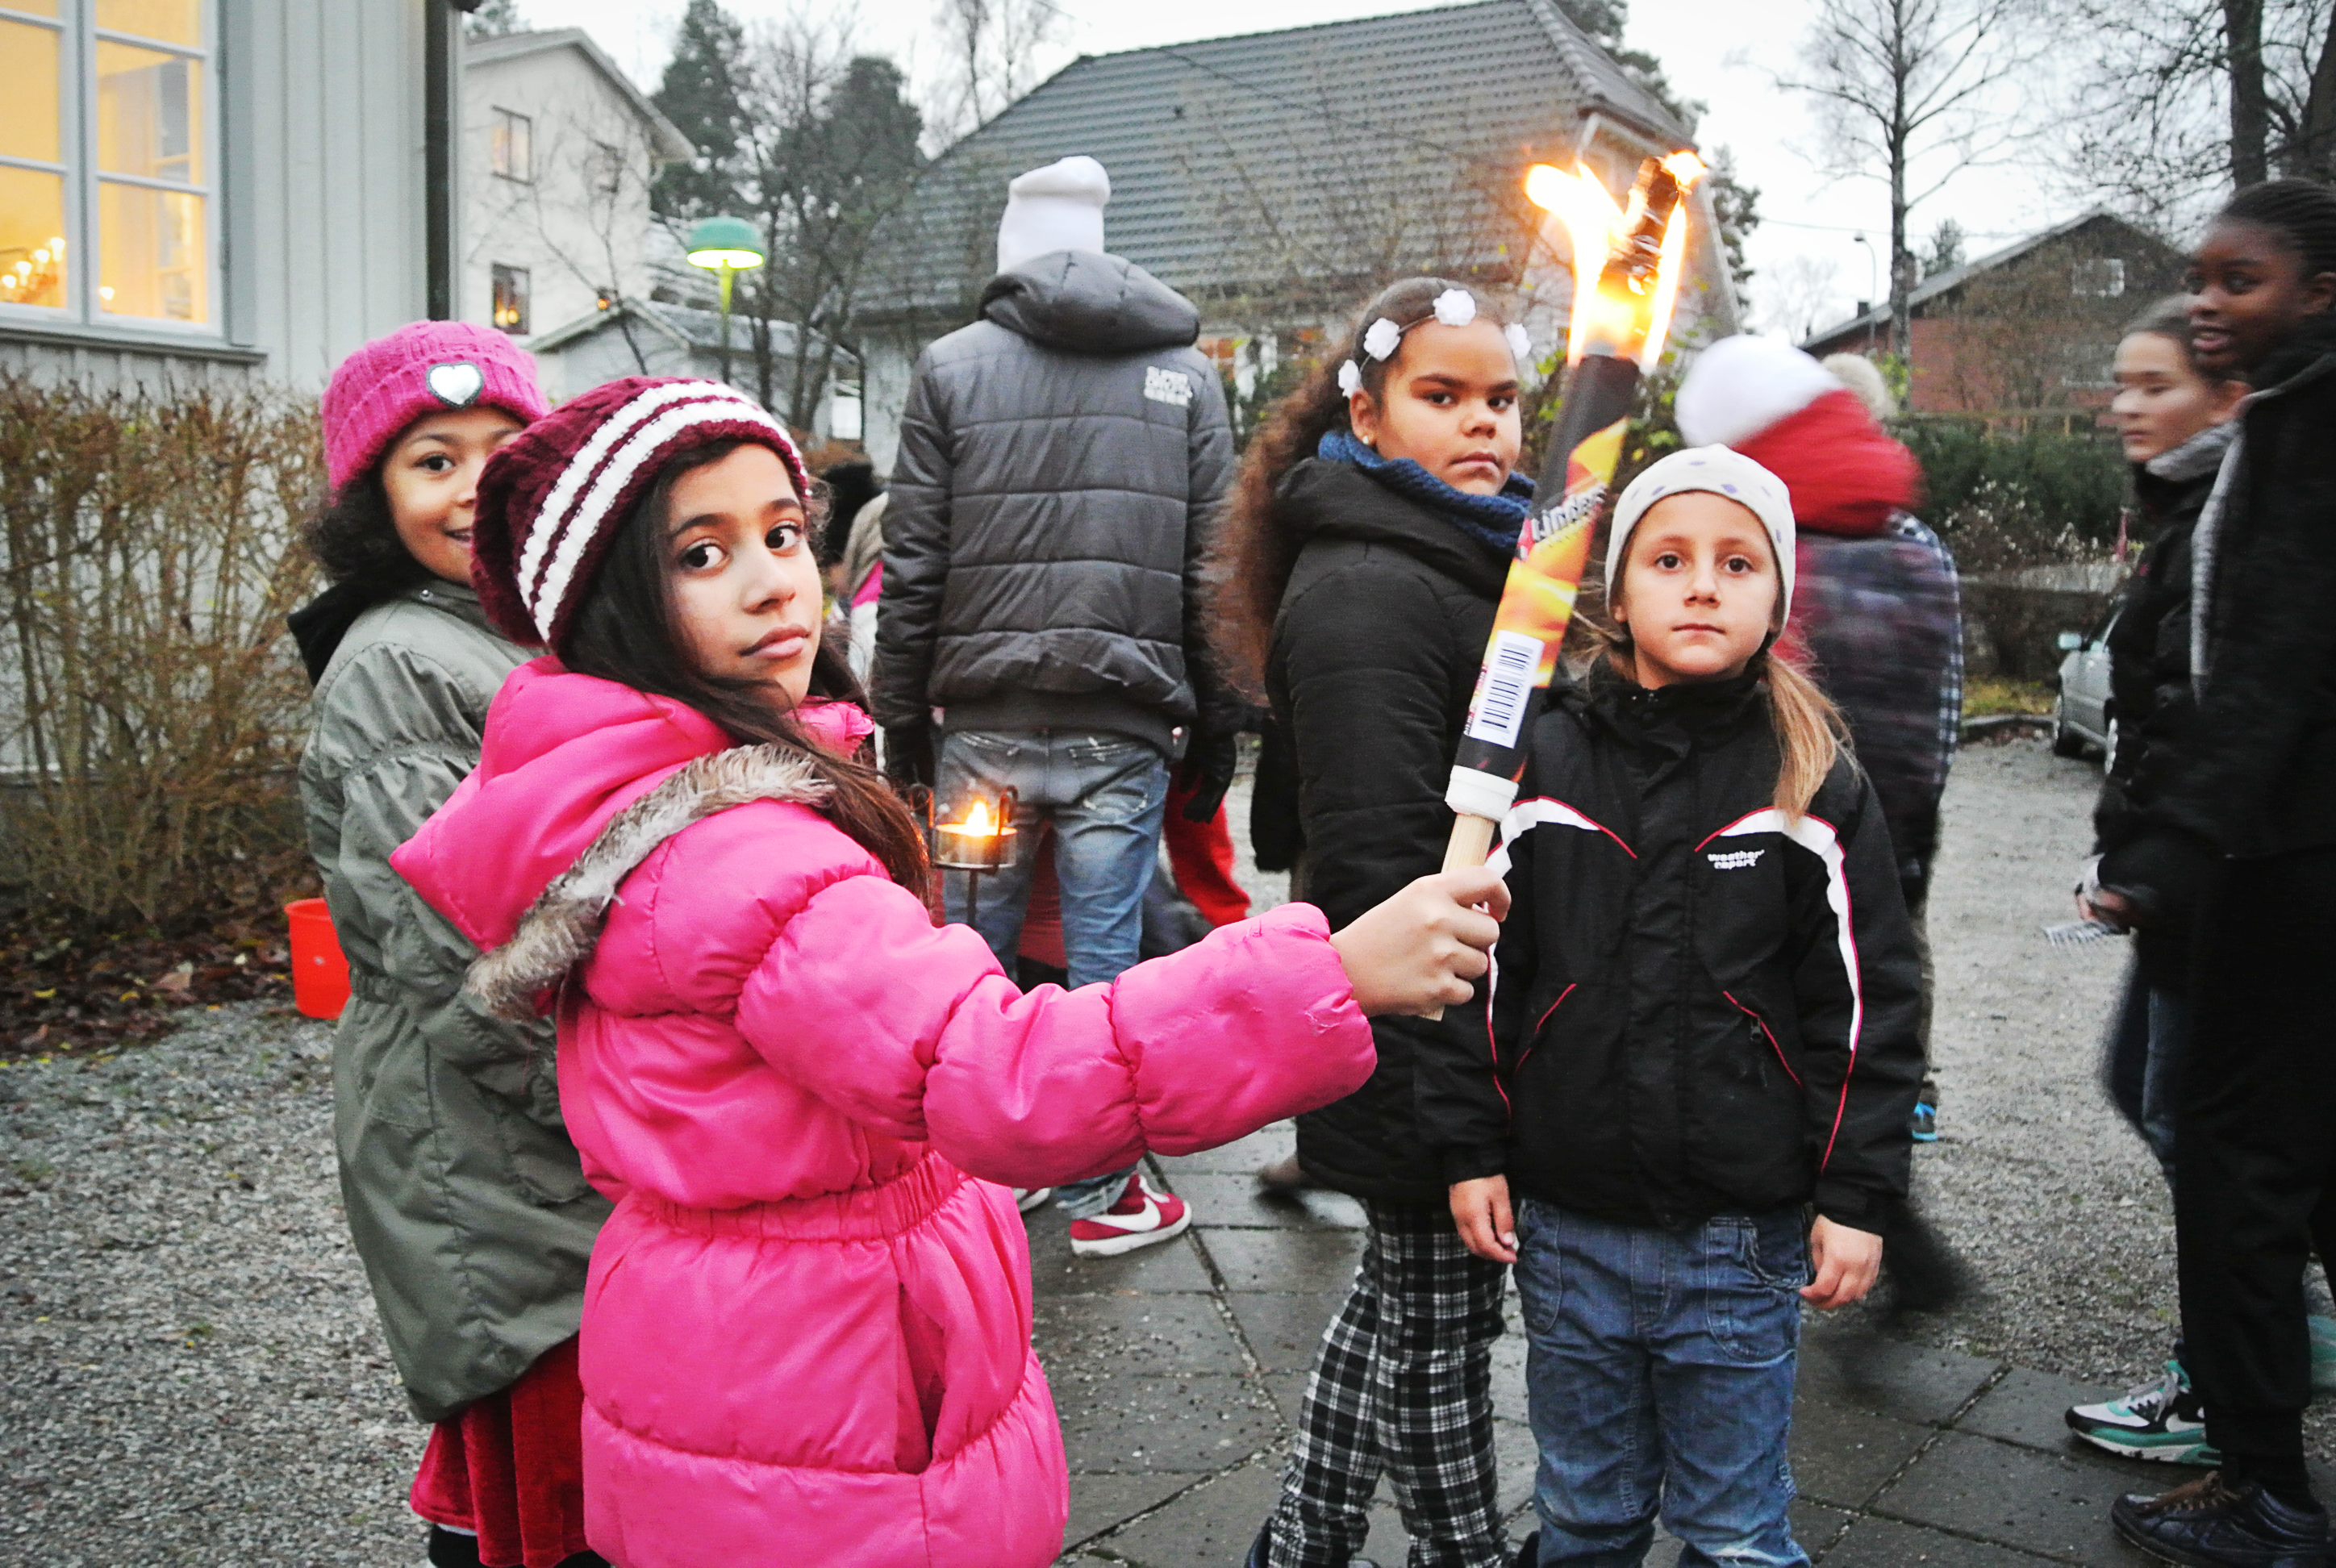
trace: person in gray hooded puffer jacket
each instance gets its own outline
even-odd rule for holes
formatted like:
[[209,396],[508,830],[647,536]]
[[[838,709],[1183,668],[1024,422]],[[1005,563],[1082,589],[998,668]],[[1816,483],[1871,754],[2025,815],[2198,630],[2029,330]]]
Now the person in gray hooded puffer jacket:
[[[872,696],[891,767],[934,785],[937,810],[954,815],[1017,790],[1018,843],[1032,846],[1051,821],[1070,984],[1108,981],[1139,960],[1142,903],[1156,861],[1170,765],[1183,739],[1190,815],[1212,817],[1231,778],[1236,725],[1205,665],[1200,583],[1206,532],[1231,477],[1232,435],[1213,365],[1196,348],[1198,310],[1138,266],[1102,251],[1108,176],[1093,159],[1071,158],[1014,180],[999,236],[998,272],[981,291],[979,319],[930,345],[917,364],[890,488]],[[1076,1252],[1111,1254],[1169,1238],[1189,1222],[1181,1202],[1120,1171],[1060,1190]],[[1011,973],[1032,870],[1029,854],[983,888],[977,927]],[[967,919],[965,879],[949,879],[949,918]]]

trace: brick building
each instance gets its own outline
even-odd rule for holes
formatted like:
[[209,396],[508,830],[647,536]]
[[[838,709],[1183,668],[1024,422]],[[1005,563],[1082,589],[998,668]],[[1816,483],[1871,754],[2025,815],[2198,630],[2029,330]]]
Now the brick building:
[[[2112,395],[2110,364],[2122,327],[2156,297],[2179,287],[2184,266],[2182,255],[2160,239],[2107,211],[2097,209],[1984,257],[1928,278],[1911,293],[1911,413],[2012,415],[2098,408]],[[1886,301],[1810,337],[1801,346],[1816,355],[1847,352],[1879,356],[1897,349]]]

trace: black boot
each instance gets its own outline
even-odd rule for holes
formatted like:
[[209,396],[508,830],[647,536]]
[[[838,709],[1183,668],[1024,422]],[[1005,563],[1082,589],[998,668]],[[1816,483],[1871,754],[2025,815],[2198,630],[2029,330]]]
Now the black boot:
[[2126,1540],[2164,1562],[2187,1568],[2328,1568],[2329,1522],[2325,1512],[2315,1505],[2309,1510],[2282,1502],[2256,1483],[2227,1486],[2219,1471],[2156,1498],[2128,1494],[2111,1505],[2115,1529]]
[[477,1536],[464,1534],[433,1524],[430,1530],[426,1556],[431,1568],[480,1568]]
[[1536,1568],[1539,1560],[1538,1530],[1528,1535],[1520,1547],[1514,1560],[1513,1568]]

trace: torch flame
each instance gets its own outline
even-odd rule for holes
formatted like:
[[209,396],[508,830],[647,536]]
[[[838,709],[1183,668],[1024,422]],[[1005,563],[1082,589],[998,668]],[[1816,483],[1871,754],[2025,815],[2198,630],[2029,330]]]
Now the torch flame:
[[[1575,287],[1568,340],[1569,365],[1593,350],[1637,359],[1644,370],[1659,359],[1675,305],[1687,233],[1685,202],[1674,209],[1665,227],[1651,289],[1637,278],[1619,286],[1604,278],[1608,261],[1645,210],[1645,191],[1635,187],[1626,203],[1618,201],[1579,159],[1571,174],[1547,164],[1533,165],[1526,174],[1526,196],[1564,226],[1570,237]],[[1660,163],[1684,192],[1703,177],[1707,168],[1691,151],[1679,149]]]

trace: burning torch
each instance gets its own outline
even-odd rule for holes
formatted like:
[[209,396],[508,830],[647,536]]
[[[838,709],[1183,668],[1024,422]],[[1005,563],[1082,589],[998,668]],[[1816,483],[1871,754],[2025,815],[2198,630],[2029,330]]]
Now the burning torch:
[[1513,803],[1525,762],[1524,739],[1543,706],[1606,492],[1613,476],[1639,376],[1660,356],[1676,298],[1688,225],[1684,195],[1706,170],[1691,151],[1644,161],[1626,207],[1619,204],[1580,161],[1571,175],[1545,164],[1533,167],[1526,180],[1527,196],[1563,223],[1572,238],[1575,281],[1561,414],[1548,446],[1533,508],[1523,524],[1470,707],[1445,798],[1457,815],[1444,863],[1446,870],[1484,863],[1497,823]]

